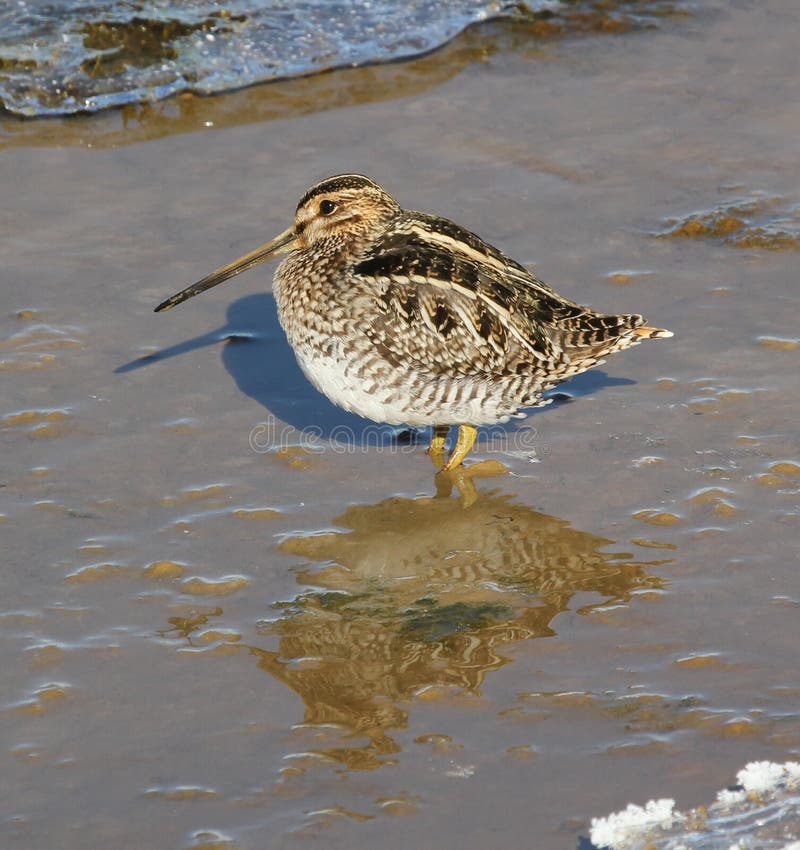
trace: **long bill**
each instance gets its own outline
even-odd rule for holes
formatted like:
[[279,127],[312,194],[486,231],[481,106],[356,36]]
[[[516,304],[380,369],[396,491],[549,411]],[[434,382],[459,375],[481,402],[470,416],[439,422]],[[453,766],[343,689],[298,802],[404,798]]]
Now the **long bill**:
[[177,293],[164,301],[155,308],[155,312],[162,312],[170,309],[192,297],[205,291],[271,258],[276,255],[290,251],[296,247],[297,234],[293,225],[271,241],[215,271],[183,290]]

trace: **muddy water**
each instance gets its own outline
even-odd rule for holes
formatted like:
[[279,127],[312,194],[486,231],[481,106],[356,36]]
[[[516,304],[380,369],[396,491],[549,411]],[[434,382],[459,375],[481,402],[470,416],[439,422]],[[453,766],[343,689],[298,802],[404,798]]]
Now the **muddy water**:
[[[673,796],[682,809],[706,802],[749,760],[798,758],[800,728],[798,536],[799,516],[797,205],[797,13],[791,0],[772,0],[756,9],[702,6],[654,31],[498,51],[410,92],[225,126],[100,149],[89,146],[93,124],[45,123],[3,152],[6,209],[0,365],[2,592],[2,845],[23,848],[263,848],[384,846],[577,848],[592,817],[658,796]],[[370,173],[407,205],[454,217],[529,264],[566,294],[605,310],[641,311],[676,338],[640,346],[563,388],[568,398],[506,432],[485,434],[475,458],[509,471],[437,488],[421,445],[396,444],[326,404],[300,377],[276,323],[266,272],[250,274],[161,317],[150,311],[163,297],[283,229],[302,190],[325,174],[352,169]],[[219,101],[194,101],[202,123],[212,120]]]

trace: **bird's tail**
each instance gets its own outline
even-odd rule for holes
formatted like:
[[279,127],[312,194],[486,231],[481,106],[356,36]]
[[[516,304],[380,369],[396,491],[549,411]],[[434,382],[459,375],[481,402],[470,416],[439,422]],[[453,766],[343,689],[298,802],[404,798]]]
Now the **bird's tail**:
[[598,354],[604,356],[640,343],[644,339],[665,339],[672,336],[672,332],[661,328],[652,328],[644,324],[644,318],[637,313],[620,316],[596,314],[585,322],[585,334],[583,343]]
[[674,335],[668,330],[647,326],[643,317],[638,314],[626,314],[620,315],[592,313],[588,312],[559,323],[557,342],[563,351],[569,352],[569,360],[578,360],[592,358],[598,359],[640,343],[646,339],[670,338]]
[[668,338],[674,335],[670,330],[644,326],[633,329],[633,336],[643,339],[649,339]]
[[672,331],[646,326],[644,318],[637,314],[592,316],[587,322],[582,344],[591,350],[593,357],[603,357],[638,344],[645,339],[656,339],[673,337]]

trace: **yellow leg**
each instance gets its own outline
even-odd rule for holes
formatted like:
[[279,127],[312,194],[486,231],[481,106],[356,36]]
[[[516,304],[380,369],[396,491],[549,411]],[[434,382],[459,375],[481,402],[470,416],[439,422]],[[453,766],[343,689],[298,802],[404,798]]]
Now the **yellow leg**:
[[449,432],[449,426],[444,426],[438,425],[434,427],[433,434],[430,445],[428,449],[428,453],[433,463],[437,468],[441,468],[444,464],[444,459],[445,442]]
[[448,461],[442,468],[443,472],[451,471],[459,466],[472,448],[475,442],[478,433],[476,427],[469,425],[460,425],[456,445]]

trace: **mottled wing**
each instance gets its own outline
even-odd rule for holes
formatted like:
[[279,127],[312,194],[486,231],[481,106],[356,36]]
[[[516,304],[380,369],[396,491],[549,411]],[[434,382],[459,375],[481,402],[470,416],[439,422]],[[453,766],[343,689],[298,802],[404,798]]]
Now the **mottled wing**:
[[469,375],[555,375],[569,358],[564,346],[573,346],[597,317],[586,309],[558,296],[543,282],[468,231],[446,220],[412,213],[353,268],[354,274],[365,281],[379,303],[378,319],[365,331],[384,356],[398,366],[404,364],[432,374]]
[[548,339],[549,351],[580,355],[590,353],[599,355],[605,353],[608,347],[615,347],[618,338],[645,324],[643,318],[636,314],[611,315],[597,313],[558,294],[549,286],[524,267],[481,239],[473,233],[445,219],[418,213],[410,213],[412,236],[429,244],[454,251],[457,256],[471,260],[479,266],[485,278],[491,278],[486,294],[496,293],[498,306],[502,307],[506,299],[514,308],[514,316],[523,332],[539,332]]

